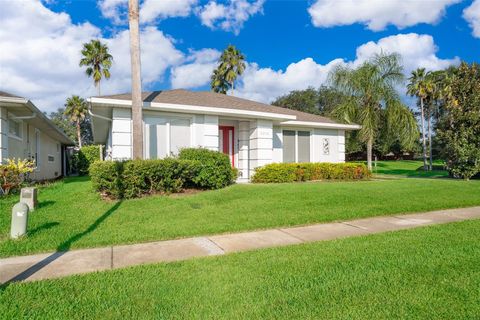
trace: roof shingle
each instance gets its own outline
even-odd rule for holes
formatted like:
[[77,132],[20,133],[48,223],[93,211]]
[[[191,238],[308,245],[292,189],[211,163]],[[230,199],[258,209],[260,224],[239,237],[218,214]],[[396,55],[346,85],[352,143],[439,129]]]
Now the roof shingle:
[[[175,104],[234,109],[290,115],[295,115],[298,121],[318,122],[327,123],[337,123],[326,117],[321,116],[285,108],[270,105],[237,97],[206,91],[190,91],[182,89],[175,89],[173,90],[142,92],[142,98],[144,102],[151,102]],[[100,96],[96,98],[127,100],[131,100],[131,92],[124,94]]]

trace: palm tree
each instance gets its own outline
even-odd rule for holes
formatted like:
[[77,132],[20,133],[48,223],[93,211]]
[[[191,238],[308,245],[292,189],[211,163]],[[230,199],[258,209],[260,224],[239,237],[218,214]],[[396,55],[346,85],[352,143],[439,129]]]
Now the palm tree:
[[382,54],[375,55],[356,69],[347,66],[339,65],[332,70],[329,76],[329,80],[333,87],[345,96],[345,100],[333,110],[333,116],[349,123],[359,123],[362,127],[359,132],[359,137],[367,146],[367,160],[368,168],[372,170],[372,153],[373,143],[381,125],[382,112],[390,131],[396,131],[404,145],[413,145],[418,131],[414,117],[410,110],[400,102],[400,98],[395,89],[403,80],[402,68],[398,54]]
[[416,96],[419,100],[420,104],[421,120],[422,142],[423,158],[424,165],[423,166],[424,170],[427,170],[427,157],[425,131],[425,116],[424,103],[429,94],[432,90],[432,83],[428,80],[429,72],[426,72],[424,68],[419,68],[416,70],[412,71],[407,88],[407,93],[412,96]]
[[219,93],[226,94],[228,90],[230,85],[229,84],[221,74],[218,69],[215,69],[212,74],[211,77],[211,87],[213,91]]
[[75,124],[78,142],[79,147],[82,148],[81,129],[81,123],[85,118],[87,114],[87,104],[85,100],[76,95],[72,95],[72,97],[66,99],[64,114],[69,118],[69,120]]
[[228,83],[231,90],[232,96],[234,92],[234,83],[238,76],[242,75],[246,67],[245,62],[245,58],[243,54],[233,45],[229,45],[223,52],[219,60],[219,65],[212,76],[211,88],[216,92],[224,93],[224,85],[222,82],[224,81]]
[[132,84],[132,119],[133,127],[132,129],[133,159],[143,159],[143,124],[142,107],[141,76],[140,46],[139,25],[139,7],[138,0],[129,0],[129,19],[130,41],[131,64]]
[[89,42],[83,44],[83,48],[81,51],[82,57],[80,61],[79,66],[85,66],[87,67],[85,71],[88,77],[92,77],[94,81],[94,84],[98,91],[98,95],[100,95],[100,82],[102,78],[109,79],[110,77],[110,68],[112,64],[113,58],[109,53],[108,46],[102,43],[98,39],[94,39]]

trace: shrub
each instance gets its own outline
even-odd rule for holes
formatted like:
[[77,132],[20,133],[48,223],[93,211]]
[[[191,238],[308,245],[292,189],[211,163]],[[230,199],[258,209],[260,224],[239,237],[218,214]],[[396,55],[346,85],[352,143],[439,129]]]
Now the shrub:
[[100,160],[100,145],[90,145],[88,146],[83,146],[73,157],[73,165],[76,169],[79,175],[85,175],[89,173],[89,169],[90,165],[96,161]]
[[131,198],[138,197],[144,194],[159,192],[171,193],[180,192],[183,188],[186,182],[191,181],[199,169],[199,163],[195,161],[185,160],[181,160],[173,158],[168,158],[159,160],[135,160],[126,162],[123,171],[124,198]]
[[258,183],[281,183],[301,181],[322,180],[359,180],[369,178],[371,175],[366,166],[362,164],[344,163],[274,163],[256,169],[251,182]]
[[124,189],[122,182],[122,176],[124,163],[115,161],[96,161],[91,164],[89,170],[92,182],[93,187],[94,189],[111,198],[118,199],[123,197]]
[[13,190],[18,189],[22,184],[29,173],[33,172],[35,165],[33,162],[26,159],[23,160],[19,159],[7,159],[6,164],[0,164],[0,195],[3,194],[7,195]]
[[225,187],[233,183],[237,176],[237,170],[231,166],[230,160],[228,156],[222,153],[216,151],[212,151],[204,148],[185,148],[180,151],[179,155],[179,159],[186,160],[193,160],[198,161],[200,165],[199,170],[196,175],[192,177],[191,183],[197,187],[207,189],[216,189]]

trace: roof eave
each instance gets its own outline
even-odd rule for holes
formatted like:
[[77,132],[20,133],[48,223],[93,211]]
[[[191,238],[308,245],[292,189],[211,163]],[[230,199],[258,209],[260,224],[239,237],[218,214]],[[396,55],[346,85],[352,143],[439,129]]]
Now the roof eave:
[[281,123],[282,126],[291,126],[306,127],[323,128],[330,129],[351,130],[356,130],[361,129],[361,126],[356,124],[347,124],[333,123],[321,122],[299,121],[286,121]]
[[[230,116],[237,116],[247,118],[257,118],[277,120],[283,121],[288,120],[296,120],[296,115],[291,115],[276,113],[234,109],[230,108],[212,107],[193,105],[176,104],[152,102],[143,102],[143,108],[146,110],[155,110],[171,112],[206,114]],[[131,100],[111,99],[92,97],[87,100],[92,104],[98,106],[102,105],[105,106],[131,108],[132,104]]]

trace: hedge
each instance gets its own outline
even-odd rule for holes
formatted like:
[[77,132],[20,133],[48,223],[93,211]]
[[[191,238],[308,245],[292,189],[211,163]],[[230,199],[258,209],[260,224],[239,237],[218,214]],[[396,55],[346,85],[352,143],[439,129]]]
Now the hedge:
[[370,178],[371,174],[365,165],[361,164],[345,163],[274,163],[256,169],[251,182],[258,183],[281,183],[305,181],[318,180],[360,180]]
[[185,148],[180,151],[178,158],[184,160],[194,160],[200,162],[200,167],[198,173],[192,179],[193,184],[197,187],[207,189],[216,189],[225,187],[233,183],[237,177],[238,173],[236,169],[232,167],[228,155],[215,151],[210,150],[203,148]]
[[92,164],[89,169],[94,189],[109,198],[117,199],[124,198],[135,198],[143,195],[157,193],[171,193],[180,192],[185,187],[201,189],[216,189],[224,187],[233,183],[236,177],[236,170],[232,168],[228,157],[221,153],[204,149],[187,149],[181,151],[179,158],[168,158],[156,160],[131,160],[123,162],[113,161],[97,161]]
[[100,160],[100,145],[89,145],[87,146],[83,146],[73,157],[73,165],[76,169],[79,175],[85,175],[89,173],[89,169],[90,165],[96,161]]

